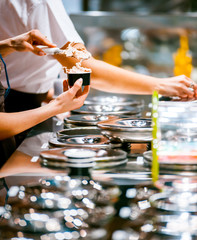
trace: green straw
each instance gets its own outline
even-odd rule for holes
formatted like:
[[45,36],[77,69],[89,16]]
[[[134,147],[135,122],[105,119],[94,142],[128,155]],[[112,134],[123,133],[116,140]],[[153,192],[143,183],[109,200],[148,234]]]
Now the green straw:
[[151,143],[152,151],[152,166],[151,170],[152,174],[152,181],[155,182],[158,180],[159,172],[158,153],[157,155],[158,145],[158,141],[157,134],[158,128],[157,130],[158,114],[158,101],[159,103],[158,92],[156,91],[154,91],[152,97],[152,129],[153,127],[152,134],[152,145]]

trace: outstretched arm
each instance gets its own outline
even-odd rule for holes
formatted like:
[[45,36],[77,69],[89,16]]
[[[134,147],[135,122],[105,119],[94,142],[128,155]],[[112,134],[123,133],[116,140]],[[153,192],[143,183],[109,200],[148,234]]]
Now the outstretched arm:
[[[153,90],[157,90],[159,94],[167,96],[177,96],[183,99],[194,99],[197,88],[196,84],[193,85],[194,91],[189,88],[192,82],[190,79],[183,75],[177,77],[165,78],[157,78],[140,74],[122,69],[109,64],[91,57],[90,59],[83,61],[82,66],[87,68],[91,68],[92,71],[91,76],[91,87],[104,91],[111,92],[123,93],[128,94],[152,94]],[[77,60],[73,58],[62,55],[55,55],[54,57],[64,66],[70,68],[76,64]],[[84,48],[84,45],[80,44],[76,44],[75,47],[80,48]],[[64,50],[67,46],[67,44],[62,47]]]

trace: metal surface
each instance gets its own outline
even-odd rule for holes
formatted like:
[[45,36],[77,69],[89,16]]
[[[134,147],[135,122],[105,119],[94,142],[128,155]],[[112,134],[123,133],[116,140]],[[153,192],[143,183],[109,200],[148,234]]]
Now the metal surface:
[[115,141],[126,142],[137,142],[146,143],[151,141],[152,139],[152,132],[151,123],[150,119],[141,119],[125,118],[123,119],[107,120],[98,123],[98,128],[99,126],[102,130],[102,134]]
[[103,105],[120,106],[135,106],[142,107],[144,105],[144,101],[143,100],[139,101],[134,100],[130,97],[124,97],[118,96],[112,95],[114,96],[93,96],[86,99],[84,103],[86,105]]
[[159,193],[155,194],[150,197],[150,201],[153,207],[154,207],[157,209],[163,210],[166,211],[179,213],[184,212],[193,213],[197,212],[197,193],[187,192],[176,193],[170,192]]
[[[197,164],[194,162],[186,163],[188,162],[182,163],[182,161],[179,165],[179,163],[176,163],[169,161],[165,163],[161,162],[159,164],[160,169],[163,170],[176,170],[178,175],[178,171],[197,171]],[[144,161],[148,166],[151,166],[152,164],[152,151],[147,151],[143,153]],[[174,174],[176,174],[175,172]]]
[[[25,239],[27,232],[31,238],[36,240],[43,239],[57,240],[65,236],[65,239],[81,239],[81,235],[76,233],[78,230],[83,231],[85,235],[85,239],[105,239],[104,237],[107,232],[102,228],[111,218],[115,213],[114,202],[120,194],[119,187],[106,183],[105,188],[87,177],[87,176],[71,178],[67,176],[62,177],[58,176],[48,179],[42,179],[36,183],[32,183],[18,187],[18,192],[16,192],[14,198],[10,196],[10,205],[6,205],[7,215],[4,216],[6,221],[6,226],[0,225],[1,230],[0,235],[0,239],[18,239],[17,236],[22,236],[22,239]],[[100,234],[95,234],[100,230]]]
[[83,127],[79,127],[68,129],[63,129],[59,131],[56,132],[57,137],[71,137],[76,136],[91,135],[89,134],[96,135],[100,135],[101,133],[101,129],[99,129],[99,128],[95,126],[89,127],[83,126],[85,127],[81,126]]
[[53,161],[46,159],[41,159],[41,162],[42,166],[52,168],[62,169],[67,168],[73,167],[74,168],[84,168],[93,167],[95,169],[107,169],[112,168],[123,165],[127,163],[128,159],[122,159],[118,161],[102,162],[96,162],[96,164],[84,163],[80,163],[62,162],[53,160]]
[[81,147],[106,148],[110,148],[121,147],[121,144],[117,143],[111,143],[109,139],[101,134],[101,130],[99,128],[95,127],[78,127],[70,129],[65,129],[58,132],[57,133],[57,137],[51,138],[49,141],[49,145],[53,147]]
[[151,123],[151,119],[140,119],[126,118],[122,118],[124,119],[118,118],[120,119],[111,119],[103,121],[98,123],[98,127],[103,128],[101,129],[106,129],[124,131],[126,130],[132,132],[138,131],[141,132],[149,131],[150,133],[152,130]]
[[94,148],[102,148],[107,149],[121,147],[121,144],[115,143],[110,143],[110,141],[108,138],[101,135],[84,135],[82,136],[71,137],[67,137],[53,138],[49,139],[49,143],[50,147],[56,147],[60,148],[65,147],[75,147]]
[[96,126],[100,121],[107,120],[110,118],[118,118],[118,116],[110,115],[101,115],[103,114],[98,115],[92,114],[86,114],[84,115],[79,114],[75,115],[71,115],[70,117],[64,119],[64,122],[70,124],[82,126]]
[[152,137],[150,133],[144,132],[137,133],[133,132],[132,133],[130,132],[123,131],[119,132],[103,130],[102,133],[104,135],[112,141],[117,141],[122,143],[126,142],[139,143],[148,143],[152,141]]
[[[122,151],[123,150],[106,149],[90,148],[92,149],[75,148],[77,149],[69,148],[64,148],[60,149],[53,149],[45,151],[40,152],[40,161],[42,165],[49,167],[65,168],[70,167],[86,167],[90,165],[96,169],[101,168],[109,168],[117,166],[124,164],[128,161],[126,152]],[[94,155],[86,157],[84,157],[84,152],[87,154],[88,151],[90,154],[94,153]],[[69,157],[67,153],[69,152],[72,151],[72,156]],[[90,164],[95,162],[94,166]],[[77,158],[76,156],[75,158],[76,154],[77,152]]]
[[44,211],[44,212],[40,210],[39,211],[34,209],[34,212],[31,212],[31,208],[29,209],[24,208],[21,206],[20,208],[12,210],[12,216],[9,222],[9,225],[18,230],[26,232],[36,232],[47,233],[61,231],[68,230],[68,229],[64,227],[63,220],[63,216],[64,218],[63,212],[59,211],[58,212]]
[[139,115],[141,111],[141,108],[137,107],[129,106],[111,105],[102,105],[96,104],[98,105],[84,105],[80,108],[72,111],[73,113],[88,114],[94,114],[99,115],[97,114],[108,115],[125,115],[123,114],[130,115]]

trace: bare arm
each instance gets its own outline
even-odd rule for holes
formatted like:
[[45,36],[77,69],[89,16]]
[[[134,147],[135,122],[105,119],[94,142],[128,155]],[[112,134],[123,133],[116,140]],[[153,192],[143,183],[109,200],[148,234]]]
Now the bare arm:
[[[160,94],[167,96],[178,96],[184,99],[184,98],[191,99],[195,98],[194,92],[187,88],[191,85],[191,80],[185,76],[181,76],[168,78],[157,78],[140,74],[122,69],[111,65],[102,61],[93,58],[83,61],[82,67],[92,68],[91,81],[91,87],[104,91],[131,94],[151,94],[155,89]],[[64,66],[71,68],[75,64],[77,60],[73,58],[66,57],[63,55],[55,55],[54,57]],[[85,47],[79,43],[76,47],[80,48]],[[67,44],[61,48],[63,49],[66,48]],[[196,91],[197,87],[194,84],[194,88]]]
[[[0,112],[0,140],[4,139],[17,134],[51,117],[64,112],[79,108],[82,106],[88,94],[89,90],[89,86],[85,87],[82,93],[81,90],[82,80],[78,80],[72,88],[58,96],[56,99],[45,105],[36,109],[15,113],[8,113]],[[66,84],[64,88],[67,88]],[[15,123],[13,126],[13,122]]]
[[[92,76],[94,80],[91,86],[97,89],[105,91],[113,92],[117,92],[131,94],[152,94],[154,90],[157,90],[159,94],[167,96],[178,96],[182,98],[194,98],[194,93],[189,88],[191,83],[191,79],[183,75],[175,77],[167,78],[157,78],[145,75],[132,72],[119,68],[98,60],[92,59],[84,61],[84,66],[87,67],[92,68],[93,70]],[[195,84],[195,88],[197,87]]]

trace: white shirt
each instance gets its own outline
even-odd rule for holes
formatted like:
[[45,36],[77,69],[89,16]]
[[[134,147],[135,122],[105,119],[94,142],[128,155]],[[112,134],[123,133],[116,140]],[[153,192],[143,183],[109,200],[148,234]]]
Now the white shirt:
[[[67,41],[82,42],[82,40],[76,31],[70,19],[65,10],[61,0],[0,0],[0,40],[3,40],[24,33],[33,29],[39,29],[42,34],[46,36],[53,43],[60,47],[62,47]],[[53,81],[57,79],[58,74],[61,70],[61,66],[52,56],[38,56],[30,52],[14,52],[6,57],[5,60],[7,67],[11,88],[19,91],[31,93],[46,93],[53,85]],[[0,80],[1,80],[4,87],[7,88],[7,84],[4,72],[3,70]]]

